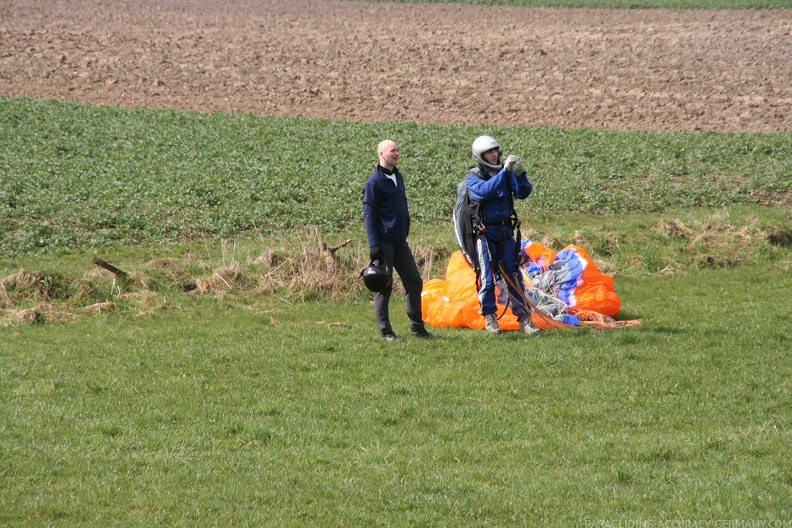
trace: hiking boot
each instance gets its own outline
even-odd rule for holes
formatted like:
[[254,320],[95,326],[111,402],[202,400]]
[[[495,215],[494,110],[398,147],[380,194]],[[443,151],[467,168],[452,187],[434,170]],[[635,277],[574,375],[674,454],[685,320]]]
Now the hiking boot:
[[430,333],[425,329],[422,329],[418,330],[414,330],[411,332],[412,336],[423,339],[431,339],[435,337],[435,336]]
[[497,317],[494,313],[485,315],[486,326],[486,330],[491,333],[496,334],[500,334],[501,332],[500,327],[499,329]]
[[523,318],[519,319],[520,330],[524,333],[531,335],[539,333],[540,331],[533,323],[530,316]]
[[392,332],[383,332],[385,333],[381,333],[381,339],[386,342],[401,342],[404,340],[403,339],[397,336]]

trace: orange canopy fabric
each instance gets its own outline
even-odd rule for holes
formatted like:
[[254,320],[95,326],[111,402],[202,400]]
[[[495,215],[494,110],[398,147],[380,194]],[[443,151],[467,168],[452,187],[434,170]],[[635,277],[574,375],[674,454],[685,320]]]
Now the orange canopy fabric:
[[[557,253],[539,243],[527,241],[521,246],[527,263],[522,267],[526,288],[533,288],[534,278],[545,285],[544,291],[562,300],[567,305],[569,314],[596,313],[612,318],[619,314],[621,303],[611,278],[600,271],[583,248],[572,245]],[[451,255],[447,266],[445,279],[431,279],[425,282],[422,294],[423,321],[434,327],[465,327],[473,329],[483,329],[485,325],[484,317],[479,314],[480,305],[477,297],[475,272],[467,263],[459,250]],[[519,330],[519,322],[509,309],[505,314],[506,306],[498,303],[499,327],[504,330]]]
[[[424,322],[435,327],[465,327],[473,329],[483,329],[485,325],[484,317],[478,313],[480,307],[476,289],[476,278],[474,270],[468,265],[460,251],[456,251],[450,257],[446,272],[446,279],[431,279],[425,282],[422,294],[422,310]],[[515,316],[510,311],[501,317],[499,321],[500,328],[504,330],[516,330],[520,328]],[[501,315],[506,307],[499,304],[497,315]]]

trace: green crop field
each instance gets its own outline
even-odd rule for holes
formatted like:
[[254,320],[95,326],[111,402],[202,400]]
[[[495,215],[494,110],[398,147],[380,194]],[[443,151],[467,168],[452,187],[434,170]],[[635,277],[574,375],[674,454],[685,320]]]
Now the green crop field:
[[389,123],[363,125],[349,122],[265,118],[249,115],[202,114],[139,109],[101,108],[64,103],[0,99],[0,168],[4,176],[0,190],[0,251],[7,256],[110,245],[168,243],[257,232],[270,234],[311,224],[333,234],[360,228],[362,184],[377,162],[373,146],[383,137],[395,137],[401,144],[411,208],[419,225],[448,221],[458,183],[470,165],[468,150],[472,138],[485,131],[495,134],[513,151],[522,154],[537,190],[521,211],[524,218],[562,218],[569,214],[661,213],[668,210],[788,202],[792,186],[792,134],[637,133],[531,128],[462,127]]

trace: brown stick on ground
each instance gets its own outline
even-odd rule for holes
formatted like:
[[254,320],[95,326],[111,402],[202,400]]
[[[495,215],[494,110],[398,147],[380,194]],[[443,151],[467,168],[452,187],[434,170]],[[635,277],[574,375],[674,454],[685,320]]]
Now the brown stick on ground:
[[126,280],[128,277],[127,273],[102,259],[94,256],[92,260],[94,264],[103,268],[115,274],[117,278]]

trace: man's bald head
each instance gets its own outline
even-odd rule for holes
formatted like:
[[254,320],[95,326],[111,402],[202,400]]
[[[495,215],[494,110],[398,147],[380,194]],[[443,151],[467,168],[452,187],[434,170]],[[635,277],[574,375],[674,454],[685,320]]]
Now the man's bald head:
[[398,161],[399,153],[398,145],[393,140],[383,140],[378,145],[377,150],[380,166],[388,170],[393,170]]

